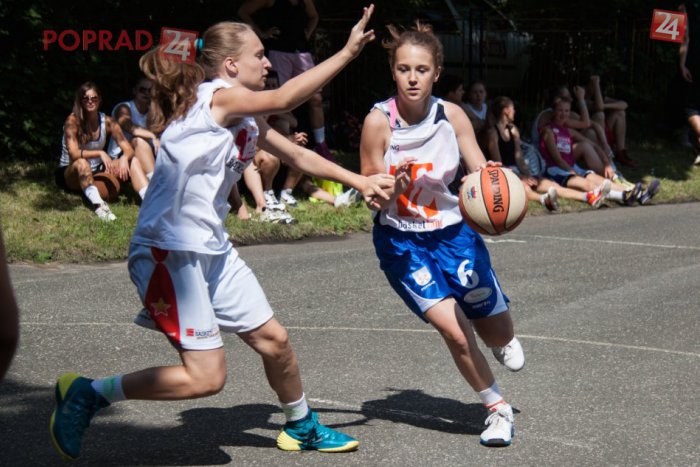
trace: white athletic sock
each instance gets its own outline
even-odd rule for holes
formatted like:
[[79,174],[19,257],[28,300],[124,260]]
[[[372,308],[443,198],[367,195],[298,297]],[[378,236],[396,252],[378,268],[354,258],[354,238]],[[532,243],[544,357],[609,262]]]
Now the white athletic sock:
[[282,403],[281,401],[281,406],[284,413],[288,422],[295,421],[303,419],[307,415],[309,411],[309,407],[305,398],[305,394],[302,394],[302,397],[297,401],[289,403]]
[[320,144],[324,142],[325,140],[325,129],[326,128],[323,127],[315,129],[312,130],[316,144]]
[[505,402],[500,394],[500,390],[496,381],[492,385],[492,386],[482,391],[478,392],[478,394],[482,402],[487,409],[491,409],[495,407],[499,404]]
[[622,191],[612,190],[609,193],[608,198],[613,201],[617,201],[622,202],[624,199],[624,194]]
[[542,194],[540,197],[540,202],[543,206],[547,206],[546,205],[547,194]]
[[589,193],[593,193],[591,190],[590,192],[586,192],[582,194],[582,201],[584,202],[588,202],[588,195]]
[[115,376],[94,380],[91,385],[100,395],[110,403],[121,401],[126,399],[122,386],[122,375],[115,375]]
[[99,190],[93,185],[89,185],[84,191],[85,195],[90,202],[95,205],[100,205],[106,202],[100,197]]
[[138,193],[142,200],[145,198],[145,195],[147,191],[148,186],[146,186],[139,190]]
[[146,174],[146,176],[149,181],[150,182],[153,176],[153,172],[150,172]]

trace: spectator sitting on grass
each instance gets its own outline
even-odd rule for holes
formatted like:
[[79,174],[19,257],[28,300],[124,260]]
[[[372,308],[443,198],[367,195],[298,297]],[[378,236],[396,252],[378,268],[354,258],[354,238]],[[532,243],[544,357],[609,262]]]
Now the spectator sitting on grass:
[[[146,180],[131,179],[135,189],[143,199],[154,170],[155,159],[160,143],[159,138],[149,130],[147,120],[150,103],[151,81],[142,76],[133,89],[133,99],[116,104],[112,112],[112,117],[121,127],[125,137],[131,144],[134,149],[134,154],[146,176]],[[110,143],[109,153],[113,156],[119,155],[120,149],[113,138]]]
[[[587,167],[597,174],[625,187],[625,190],[629,191],[635,188],[634,184],[626,180],[613,161],[614,156],[612,150],[608,144],[603,126],[591,120],[585,98],[585,89],[580,86],[574,86],[574,94],[580,113],[572,111],[566,123],[566,127],[579,131],[584,140],[574,143],[574,150],[580,153],[584,148],[578,147],[580,143],[585,142],[592,147],[585,148],[587,156],[585,160]],[[554,112],[550,106],[539,114],[533,123],[532,134],[532,140],[538,146],[541,130],[552,121]],[[559,97],[567,99],[573,102],[573,98],[566,85],[561,85],[553,88],[550,93],[553,99]]]
[[626,116],[627,102],[607,96],[603,96],[600,85],[600,76],[594,75],[590,77],[587,89],[588,104],[591,109],[591,118],[593,122],[601,127],[604,131],[604,135],[602,139],[608,144],[614,145],[616,150],[615,154],[615,158],[619,163],[632,168],[636,167],[636,162],[628,156],[626,149],[626,131],[627,125]]
[[[121,183],[129,180],[130,174],[134,179],[145,180],[145,176],[137,159],[133,158],[133,149],[125,137],[118,123],[98,110],[102,100],[98,88],[93,82],[86,82],[79,87],[75,95],[72,113],[67,117],[63,128],[62,151],[58,167],[55,172],[55,182],[61,187],[69,191],[82,192],[89,202],[94,206],[95,212],[100,219],[108,222],[116,219],[104,198],[115,201],[120,191]],[[109,136],[113,138],[123,153],[121,157],[113,158],[105,150]]]
[[[626,191],[624,186],[614,183],[590,170],[585,170],[578,166],[577,160],[581,158],[587,161],[595,156],[595,152],[592,146],[578,131],[567,126],[570,115],[571,101],[565,97],[556,97],[553,104],[554,116],[551,122],[543,128],[540,143],[540,150],[544,157],[547,164],[546,176],[562,186],[586,191],[586,201],[594,208],[600,207],[603,201],[608,197],[612,200],[631,207],[637,200],[641,204],[647,204],[659,190],[659,182],[655,179],[644,192],[641,182],[637,184],[633,190]],[[574,142],[580,143],[574,148]]]

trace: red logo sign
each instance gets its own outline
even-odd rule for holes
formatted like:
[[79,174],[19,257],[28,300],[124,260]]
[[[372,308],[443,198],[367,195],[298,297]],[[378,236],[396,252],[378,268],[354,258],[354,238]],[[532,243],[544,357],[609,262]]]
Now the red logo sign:
[[196,54],[196,43],[199,34],[195,31],[184,30],[173,28],[163,27],[161,30],[160,45],[162,46],[161,53],[167,58],[171,60],[188,63],[194,63]]
[[682,43],[684,39],[686,28],[687,18],[685,12],[678,12],[654,9],[653,14],[650,32],[650,38],[653,39],[678,43]]

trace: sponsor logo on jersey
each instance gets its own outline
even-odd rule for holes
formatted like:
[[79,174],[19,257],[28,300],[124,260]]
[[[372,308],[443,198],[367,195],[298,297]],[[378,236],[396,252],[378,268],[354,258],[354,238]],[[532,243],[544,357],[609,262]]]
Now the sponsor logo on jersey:
[[430,271],[425,266],[420,269],[412,273],[412,277],[419,286],[424,286],[430,282],[432,278]]
[[484,301],[485,300],[492,295],[493,291],[490,287],[480,287],[482,288],[477,288],[465,294],[464,298],[464,302],[472,304]]
[[461,284],[465,287],[471,289],[477,287],[479,283],[479,274],[472,269],[468,268],[470,260],[466,258],[459,266],[457,270],[457,274]]

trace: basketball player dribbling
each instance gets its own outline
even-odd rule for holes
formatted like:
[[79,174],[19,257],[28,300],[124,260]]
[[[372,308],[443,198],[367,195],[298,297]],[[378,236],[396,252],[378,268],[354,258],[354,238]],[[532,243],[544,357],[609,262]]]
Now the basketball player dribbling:
[[522,348],[514,335],[507,298],[503,293],[491,265],[488,251],[481,237],[463,222],[458,205],[458,189],[464,177],[460,162],[471,172],[500,164],[486,161],[476,142],[474,131],[464,111],[457,105],[432,97],[432,88],[440,74],[443,57],[442,45],[428,25],[418,23],[414,29],[400,33],[394,26],[388,26],[392,39],[384,42],[397,92],[396,96],[376,104],[364,121],[360,148],[362,173],[367,176],[383,173],[394,174],[396,181],[390,201],[378,200],[382,208],[375,213],[374,243],[380,266],[392,287],[414,313],[437,329],[444,339],[459,370],[490,413],[479,442],[487,446],[506,446],[511,444],[513,432],[513,409],[504,399],[486,360],[477,345],[472,326],[501,363],[514,372],[525,365]]
[[320,424],[314,411],[309,408],[303,390],[297,358],[289,342],[286,329],[277,321],[257,280],[231,244],[223,224],[229,210],[228,195],[254,157],[256,144],[304,173],[350,185],[363,193],[366,200],[390,198],[381,188],[394,186],[393,177],[382,173],[368,178],[355,174],[294,143],[268,127],[264,115],[289,111],[300,105],[358,55],[366,43],[374,38],[373,30],[364,31],[374,8],[370,5],[352,31],[345,47],[327,60],[275,90],[263,91],[269,64],[261,42],[248,24],[225,22],[214,25],[204,33],[199,61],[193,65],[167,59],[163,46],[146,53],[139,62],[144,73],[153,82],[154,90],[151,109],[155,132],[164,127],[155,170],[140,212],[129,254],[129,272],[147,311],[140,314],[136,323],[162,331],[179,354],[182,365],[152,367],[132,373],[93,380],[72,373],[61,376],[56,386],[56,407],[49,421],[53,445],[65,459],[78,458],[83,434],[97,410],[124,399],[177,400],[210,396],[224,387],[227,370],[220,331],[234,332],[261,356],[268,381],[280,401],[287,421],[276,439],[278,448],[285,450],[351,451],[357,448],[358,440]]

